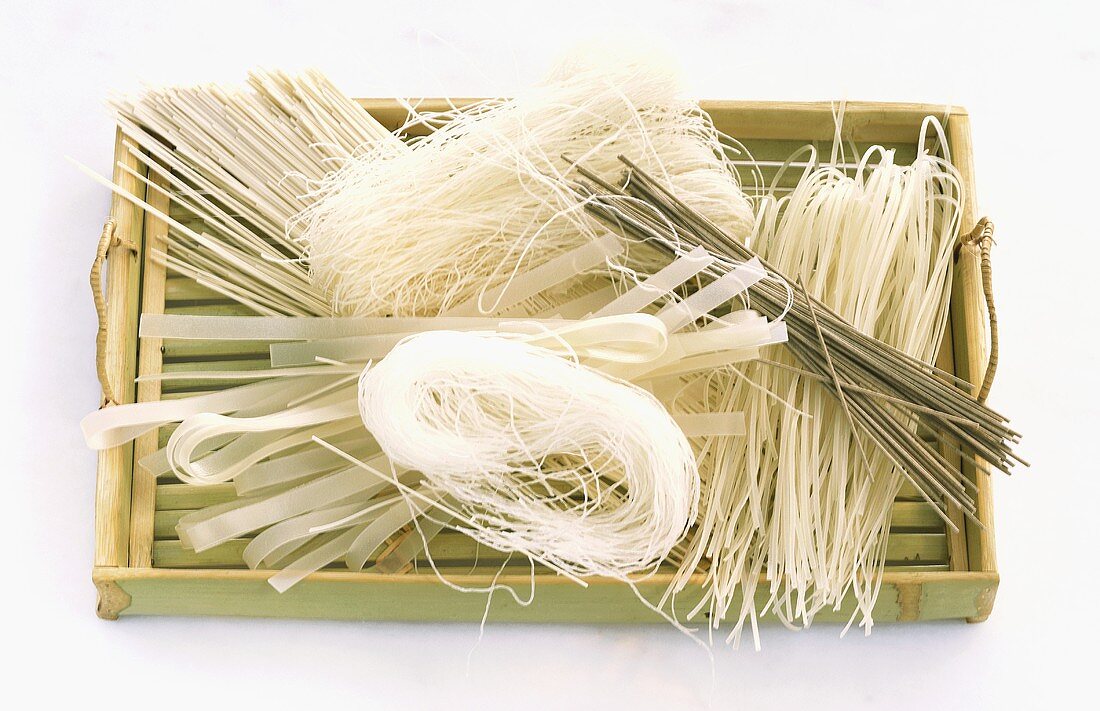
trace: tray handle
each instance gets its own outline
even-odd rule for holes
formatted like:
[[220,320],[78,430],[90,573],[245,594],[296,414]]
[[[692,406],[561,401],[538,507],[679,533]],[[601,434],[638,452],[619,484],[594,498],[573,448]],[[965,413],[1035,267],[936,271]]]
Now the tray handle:
[[961,242],[966,245],[977,245],[980,252],[980,269],[982,277],[982,287],[988,312],[990,340],[990,351],[983,381],[977,396],[978,401],[984,403],[987,399],[998,367],[999,342],[998,321],[993,297],[991,261],[990,256],[994,232],[994,223],[987,217],[982,217],[968,235]]
[[108,319],[106,298],[103,292],[102,275],[104,262],[115,248],[121,246],[134,253],[138,250],[133,243],[120,237],[116,233],[117,222],[113,217],[109,217],[104,224],[89,277],[98,323],[96,339],[96,369],[102,392],[102,401],[100,407],[117,404],[107,372],[106,357],[106,350],[108,331]]

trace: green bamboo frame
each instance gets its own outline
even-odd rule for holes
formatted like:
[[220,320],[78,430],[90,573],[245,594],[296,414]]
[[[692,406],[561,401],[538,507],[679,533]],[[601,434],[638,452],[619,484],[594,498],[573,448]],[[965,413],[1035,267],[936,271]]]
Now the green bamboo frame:
[[[440,583],[431,572],[381,576],[329,568],[313,574],[286,593],[276,593],[266,582],[269,572],[225,568],[226,557],[192,558],[157,537],[170,527],[173,510],[187,506],[178,499],[191,494],[155,482],[133,462],[156,446],[165,434],[151,433],[137,442],[101,452],[97,468],[94,581],[98,594],[97,613],[106,620],[131,615],[214,615],[375,620],[476,621],[484,614],[484,598],[459,594]],[[138,315],[163,311],[168,298],[190,287],[167,276],[148,256],[151,247],[164,239],[165,224],[117,196],[110,207],[116,233],[138,246],[137,253],[113,248],[107,259],[107,339],[105,356],[109,382],[119,402],[160,398],[159,383],[133,384],[136,374],[160,370],[165,351],[159,342],[137,339]],[[960,532],[947,534],[944,565],[887,569],[874,613],[878,622],[946,619],[985,620],[990,613],[999,582],[994,548],[991,481],[970,469],[978,491],[980,527],[952,511]],[[522,608],[505,595],[495,598],[491,618],[503,621],[613,623],[659,622],[660,618],[635,600],[634,591],[616,581],[594,580],[587,589],[552,575],[539,575],[534,603]],[[951,154],[962,176],[965,195],[964,231],[977,220],[969,120],[964,110],[935,105],[848,102],[845,112],[843,137],[857,143],[913,143],[923,117],[931,114],[945,119]],[[833,106],[827,103],[703,101],[718,128],[738,138],[780,148],[787,142],[830,141],[834,132]],[[938,364],[975,383],[980,382],[987,361],[987,331],[976,247],[959,245],[949,327]],[[393,128],[405,120],[405,112],[394,99],[372,99],[359,102],[385,124]],[[661,573],[639,585],[642,594],[656,600],[669,581],[668,573]],[[839,610],[819,613],[818,620],[846,622],[855,608],[852,599]],[[141,183],[116,167],[114,181],[144,199]],[[145,168],[122,148],[120,135],[116,140],[116,160],[138,171]],[[483,574],[450,576],[462,585],[483,586],[490,580]],[[498,580],[523,588],[530,579],[521,569]],[[922,543],[916,537],[906,540],[902,555],[920,555]],[[422,102],[422,108],[443,108],[442,101]],[[922,516],[916,509],[900,516]],[[686,592],[681,607],[690,603]]]

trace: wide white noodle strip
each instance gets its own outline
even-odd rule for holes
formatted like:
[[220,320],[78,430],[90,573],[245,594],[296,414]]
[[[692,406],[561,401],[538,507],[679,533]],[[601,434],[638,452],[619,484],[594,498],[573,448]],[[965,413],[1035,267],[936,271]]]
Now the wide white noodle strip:
[[[611,361],[644,362],[657,357],[664,352],[667,332],[662,322],[654,316],[643,314],[627,314],[596,319],[592,318],[576,320],[554,319],[516,319],[498,320],[494,325],[493,332],[506,335],[515,334],[519,339],[559,352]],[[399,343],[413,333],[398,333],[340,339],[276,344],[270,346],[272,364],[278,366],[304,366],[319,357],[346,362],[364,362],[383,358]],[[466,330],[429,328],[419,332],[433,330]]]
[[213,470],[195,461],[195,454],[207,440],[227,434],[238,433],[264,432],[302,428],[354,417],[358,412],[354,398],[349,398],[345,392],[338,392],[307,405],[302,405],[274,414],[248,418],[235,418],[209,412],[194,415],[181,422],[167,443],[167,455],[173,471],[182,480],[188,483],[205,484],[215,483],[231,479],[248,465],[244,462],[253,463],[260,460],[254,459],[250,462],[246,459],[224,468]]
[[[268,414],[284,409],[288,403],[306,395],[311,391],[316,391],[320,384],[328,380],[319,378],[315,381],[298,381],[286,384],[283,388],[259,399],[254,403],[235,411],[237,417],[250,417]],[[168,460],[166,447],[163,447],[139,460],[138,464],[156,478],[172,474],[171,466]],[[224,446],[237,439],[237,435],[228,435],[210,440],[195,453],[200,456],[205,453]],[[249,385],[239,386],[236,390],[250,387]]]
[[[294,446],[281,444],[287,437],[286,433],[281,431],[250,433],[238,435],[230,434],[207,441],[201,449],[209,451],[200,457],[197,453],[194,457],[194,471],[202,473],[203,478],[212,477],[218,472],[238,461],[262,451],[266,457]],[[230,438],[226,444],[218,447],[209,447],[212,442],[219,441]],[[168,458],[170,449],[165,447],[165,458],[172,474],[172,463]],[[307,439],[297,444],[303,444]],[[306,428],[311,430],[317,428]]]
[[[263,568],[278,571],[295,560],[295,556],[301,557],[303,550],[309,550],[316,545],[319,541],[323,542],[335,532],[367,524],[374,518],[375,514],[365,515],[363,519],[332,527],[330,531],[323,533],[308,533],[288,541],[280,546],[269,554],[266,559],[253,569]],[[362,504],[357,504],[356,508],[362,508]]]
[[409,334],[402,332],[376,335],[286,343],[272,343],[269,349],[272,366],[278,368],[306,365],[317,362],[318,357],[347,363],[364,362],[382,358]]
[[[267,500],[277,495],[287,493],[294,489],[299,488],[307,482],[301,482],[258,495],[249,495],[218,504],[207,506],[197,510],[185,513],[178,521],[175,530],[179,533],[181,542],[187,547],[186,537],[192,529],[202,531],[208,522],[229,516],[231,520],[233,512],[249,507],[255,507],[255,511],[260,511]],[[368,489],[318,507],[311,507],[307,510],[354,504],[357,509],[361,509],[376,492]],[[281,514],[276,514],[274,521],[282,520]],[[229,538],[236,538],[241,534],[236,534]],[[224,542],[220,540],[212,545]]]
[[[312,447],[299,452],[267,460],[253,465],[238,475],[233,482],[238,496],[249,495],[332,470],[345,464],[343,459],[325,450]],[[345,448],[355,456],[365,456],[378,450],[373,439],[364,430],[350,432],[340,437],[332,438],[335,445]]]
[[[250,556],[257,557],[257,551],[263,549],[263,563],[276,565],[324,532],[345,528],[373,520],[394,498],[391,491],[390,499],[379,502],[378,495],[390,487],[384,482],[377,482],[351,495],[290,518],[285,518],[285,510],[265,504],[274,495],[246,497],[240,501],[248,505],[255,520],[271,519],[272,527],[278,530],[270,536],[264,537],[269,527],[257,535],[257,539],[263,537],[265,541],[254,548],[250,542],[244,551],[246,563]],[[233,518],[232,512],[243,506],[231,504],[206,508],[188,516],[188,526],[194,526],[199,523],[219,519],[211,525],[217,526],[222,518]],[[399,482],[409,478],[411,483],[420,479],[419,473],[399,470]],[[309,524],[301,532],[296,528],[282,526],[288,521],[300,520]],[[331,511],[336,512],[326,517],[308,517],[315,511]],[[370,459],[380,466],[388,466],[387,460],[379,455]]]
[[[677,333],[669,337],[668,349],[661,360],[666,362],[701,353],[735,348],[761,346],[773,343],[778,335],[785,333],[785,329],[780,328],[772,329],[773,323],[762,316],[734,324],[728,324],[717,320],[713,326],[695,331]],[[777,326],[783,326],[783,322],[773,322]]]
[[[391,551],[375,563],[368,571],[383,574],[396,574],[412,562],[425,548],[454,518],[437,509],[431,516],[421,517],[415,524],[415,529]],[[453,505],[451,501],[443,501],[448,504]]]
[[605,261],[622,253],[624,249],[622,242],[616,235],[609,233],[594,241],[585,244],[550,260],[448,310],[449,316],[472,316],[480,314],[497,313],[510,308],[581,273],[605,263]]
[[553,308],[541,315],[548,317],[554,317],[568,319],[578,319],[586,317],[616,297],[616,288],[612,286],[607,286]]
[[[594,242],[586,244],[521,275],[513,278],[508,288],[507,296],[510,301],[518,296],[506,309],[502,303],[493,311],[505,312],[530,297],[554,286],[622,252],[623,246],[617,237],[609,234]],[[362,362],[382,358],[408,334],[404,333],[394,333],[338,339],[331,339],[284,344],[278,343],[270,345],[271,364],[275,368],[311,365],[319,357],[348,362]],[[445,317],[462,316],[463,305],[444,313]],[[488,295],[499,301],[501,295],[496,290]],[[602,294],[596,291],[600,303],[604,303]],[[588,313],[587,309],[577,315],[582,317]],[[591,298],[594,294],[590,294],[582,298]],[[438,318],[432,329],[440,322]]]
[[[249,443],[241,445],[242,453],[248,453],[258,447],[268,447],[283,437],[275,433],[261,433],[244,435],[226,435],[209,439],[196,450],[196,457],[200,457],[206,453],[223,449],[242,441]],[[173,474],[172,463],[168,461],[168,448],[164,447],[143,458],[138,463],[147,471],[158,478]],[[297,479],[304,478],[313,473],[318,473],[304,468]],[[276,482],[273,474],[271,478],[271,485],[295,479],[288,474],[286,480]],[[233,482],[239,482],[242,476],[252,470],[251,468],[238,475]],[[353,434],[356,440],[362,440],[362,430]],[[249,493],[253,493],[261,486],[252,484]],[[289,445],[284,447],[278,447],[279,451],[289,449]],[[279,457],[271,462],[281,461],[286,457]],[[238,494],[244,493],[238,485]],[[239,417],[250,416],[238,414]],[[345,434],[341,437],[349,436]]]
[[353,467],[331,474],[270,497],[260,497],[255,501],[215,517],[197,521],[182,518],[177,530],[183,545],[199,552],[247,533],[313,510],[328,506],[357,495],[364,498],[388,485],[387,481],[373,474],[369,468]]
[[632,363],[646,363],[659,358],[667,351],[668,333],[660,319],[647,314],[628,314],[617,316],[585,319],[568,323],[551,329],[541,324],[518,321],[501,325],[500,334],[525,334],[518,339],[562,355],[586,357],[609,362]]
[[658,312],[658,316],[666,325],[670,333],[674,333],[696,319],[732,299],[743,292],[766,276],[766,272],[757,257],[741,264],[731,271],[679,302],[669,304]]
[[211,505],[183,514],[177,522],[175,528],[184,547],[190,547],[184,538],[188,530],[195,526],[215,518],[262,501],[262,497],[256,496],[248,496],[235,499],[217,504]]
[[324,543],[339,531],[364,525],[373,520],[374,514],[365,516],[362,520],[353,521],[337,526],[333,526],[331,530],[323,533],[315,533],[287,542],[270,554],[263,564],[265,568],[277,571],[291,564],[295,560],[295,556],[303,557],[302,550],[308,551],[316,548],[318,543]]
[[[394,485],[401,493],[419,498],[429,504],[433,504],[440,513],[459,520],[471,528],[462,530],[473,537],[483,528],[468,517],[461,514],[447,502],[452,500],[446,496],[430,499],[425,498],[423,494],[409,487],[397,478],[392,477],[369,463],[350,457],[323,439],[315,438],[315,442],[336,453],[344,454],[348,462],[356,466],[370,471],[378,477],[384,479]],[[588,587],[588,583],[568,569],[554,563],[533,551],[518,547],[516,551],[534,560],[583,587]]]
[[292,562],[270,578],[268,582],[276,590],[281,593],[285,591],[312,573],[336,561],[346,553],[348,547],[365,527],[363,524],[341,534]]
[[[211,483],[229,481],[252,466],[266,458],[310,442],[313,436],[335,436],[351,432],[362,431],[361,423],[354,417],[346,417],[331,421],[325,421],[319,426],[307,426],[288,433],[281,430],[257,433],[246,433],[228,445],[199,459],[190,461],[186,480],[179,471],[180,461],[173,461],[172,456],[179,456],[170,438],[168,448],[169,464],[177,466],[174,470],[186,483]],[[241,418],[226,418],[238,422]]]
[[754,347],[725,350],[688,357],[664,366],[635,375],[631,379],[641,384],[646,381],[682,376],[692,372],[711,371],[735,364],[758,359],[760,355],[759,349]]
[[[415,503],[411,497],[404,495],[364,529],[355,539],[349,548],[345,558],[349,570],[362,570],[371,554],[388,539],[405,526],[411,523],[424,511],[423,504]],[[420,488],[418,492],[433,500],[437,495],[428,489]]]
[[[339,472],[333,471],[310,480],[294,483],[258,494],[244,496],[225,503],[209,506],[188,513],[179,520],[176,527],[185,546],[188,545],[185,538],[191,530],[202,530],[206,523],[227,516],[233,521],[233,512],[248,507],[253,512],[249,514],[258,520],[262,520],[268,501],[296,490],[302,490],[306,484],[318,481],[325,476],[332,476]],[[374,493],[369,489],[332,501],[324,501],[319,505],[308,505],[304,511],[357,502],[361,507]],[[269,514],[273,518],[267,523],[274,523],[287,517],[277,508]],[[205,541],[206,546],[223,542],[229,538],[215,542]],[[215,522],[212,526],[220,525]]]
[[[242,557],[244,561],[250,568],[255,569],[267,564],[271,564],[298,549],[290,544],[304,545],[308,540],[316,535],[311,529],[321,525],[333,524],[342,519],[363,509],[363,503],[351,503],[310,512],[276,523],[258,534],[245,548]],[[350,526],[360,523],[370,523],[365,518],[348,524]]]
[[786,341],[785,323],[779,322],[769,323],[765,318],[758,316],[731,324],[721,320],[701,330],[676,334],[669,337],[669,344],[663,355],[656,359],[639,364],[629,363],[613,363],[599,367],[602,372],[615,377],[633,380],[640,379],[648,373],[682,362],[698,355],[718,351],[730,353]]
[[655,302],[677,287],[683,284],[709,267],[715,262],[715,258],[704,246],[698,246],[632,288],[593,314],[597,317],[640,312],[644,308]]
[[[139,333],[140,337],[174,340],[254,340],[283,341],[336,339],[394,333],[408,334],[432,330],[482,330],[495,328],[503,322],[515,320],[510,318],[448,316],[430,317],[283,317],[247,316],[208,316],[177,314],[144,314],[141,319]],[[561,323],[564,319],[534,319],[547,324]]]
[[670,410],[672,410],[676,404],[677,399],[684,393],[685,387],[685,381],[681,378],[664,378],[657,380],[651,380],[639,381],[634,384],[644,388],[650,392]]
[[746,431],[744,412],[715,412],[713,413],[673,414],[673,418],[687,437],[718,436],[728,435],[735,436],[745,435]]
[[321,524],[325,529],[319,532],[316,525],[303,536],[286,542],[270,553],[265,559],[265,564],[277,568],[283,567],[291,561],[291,556],[312,544],[327,537],[331,532],[356,527],[367,525],[380,516],[395,498],[389,495],[384,499],[373,498],[370,506],[364,507],[368,503],[360,499],[353,506],[356,510],[342,519]]
[[[123,444],[152,429],[202,413],[225,413],[239,410],[272,396],[280,397],[289,390],[287,384],[279,381],[266,381],[228,390],[177,400],[126,404],[100,409],[84,417],[81,422],[81,428],[88,446],[94,449],[106,449]],[[316,383],[302,382],[301,387],[312,385],[316,388]]]

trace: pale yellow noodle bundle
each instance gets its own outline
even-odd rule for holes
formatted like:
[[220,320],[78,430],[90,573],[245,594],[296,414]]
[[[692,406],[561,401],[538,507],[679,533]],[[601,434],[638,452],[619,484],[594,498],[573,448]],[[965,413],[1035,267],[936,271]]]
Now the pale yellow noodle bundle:
[[[707,592],[696,611],[708,610],[715,624],[727,616],[734,621],[730,638],[737,640],[746,621],[754,627],[760,610],[754,602],[761,569],[765,572],[769,596],[766,610],[788,625],[808,625],[819,610],[838,607],[850,593],[858,605],[852,619],[869,629],[885,560],[891,508],[905,477],[868,438],[856,439],[840,403],[819,381],[767,364],[752,364],[720,375],[723,406],[746,413],[748,436],[716,442],[711,451],[713,466],[703,467],[703,501],[699,527],[687,545],[678,590],[703,560],[709,560]],[[760,255],[792,278],[801,277],[807,289],[858,328],[925,362],[933,363],[945,328],[950,291],[951,251],[958,236],[961,194],[957,173],[947,157],[925,152],[910,165],[896,164],[893,150],[870,149],[853,171],[830,166],[807,171],[789,196],[764,199],[753,246]],[[939,123],[928,119],[917,144],[946,146]],[[796,369],[801,365],[784,349],[770,357]],[[739,606],[733,607],[738,590],[743,594]]]

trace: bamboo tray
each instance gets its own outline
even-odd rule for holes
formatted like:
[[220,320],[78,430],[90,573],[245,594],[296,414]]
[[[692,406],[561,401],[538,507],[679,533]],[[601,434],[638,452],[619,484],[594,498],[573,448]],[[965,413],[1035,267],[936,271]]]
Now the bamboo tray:
[[[98,594],[97,613],[106,620],[131,615],[218,615],[375,620],[480,620],[486,603],[482,596],[460,594],[442,585],[429,570],[396,575],[354,573],[338,567],[319,571],[281,595],[267,584],[268,571],[246,569],[239,554],[246,541],[233,541],[200,554],[185,550],[175,536],[174,525],[183,513],[232,497],[232,485],[196,487],[154,478],[133,463],[163,445],[171,430],[164,427],[132,443],[99,453],[96,492],[94,581]],[[98,270],[106,256],[106,306],[98,344],[106,404],[160,399],[161,382],[134,383],[135,375],[171,371],[263,368],[266,343],[210,344],[137,339],[140,313],[246,314],[250,312],[187,279],[168,274],[149,257],[153,247],[164,243],[167,224],[115,196],[93,272],[93,289],[99,294]],[[959,618],[978,622],[989,616],[999,580],[995,560],[990,479],[965,471],[976,482],[980,526],[953,511],[958,533],[950,532],[913,488],[904,488],[895,505],[888,549],[888,566],[874,611],[876,622]],[[899,162],[913,159],[921,121],[927,114],[944,118],[953,160],[962,176],[965,196],[964,230],[975,223],[975,192],[968,116],[962,111],[934,105],[847,103],[843,136],[859,152],[874,143],[897,149]],[[827,147],[835,131],[830,103],[702,102],[719,129],[742,140],[758,161],[781,161],[809,141]],[[586,589],[553,574],[539,574],[534,604],[523,609],[506,596],[496,596],[492,609],[493,620],[606,623],[659,621],[622,583],[596,580]],[[977,384],[986,370],[987,330],[977,246],[959,245],[949,324],[937,365]],[[477,551],[470,540],[453,534],[432,542],[433,557],[459,584],[486,585],[493,574],[485,565],[493,551]],[[115,167],[114,181],[180,220],[169,200]],[[404,123],[405,113],[395,100],[370,99],[360,103],[390,129]],[[165,381],[164,398],[213,389],[214,382]],[[115,160],[155,180],[123,147],[116,136]],[[660,572],[639,588],[655,600],[670,579]],[[525,565],[507,571],[499,581],[523,587],[530,582]],[[846,621],[855,607],[850,601],[841,610],[820,612],[817,619]]]

